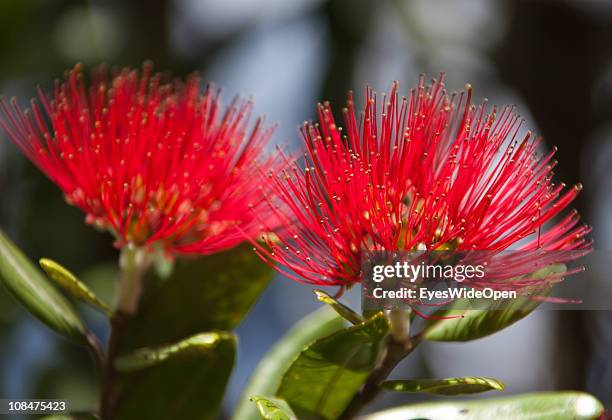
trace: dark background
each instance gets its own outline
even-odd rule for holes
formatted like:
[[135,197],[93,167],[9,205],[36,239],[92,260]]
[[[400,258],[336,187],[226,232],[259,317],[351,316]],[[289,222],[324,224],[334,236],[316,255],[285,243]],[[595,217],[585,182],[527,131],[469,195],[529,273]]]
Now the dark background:
[[[257,113],[266,113],[269,122],[281,122],[275,140],[278,144],[298,143],[297,125],[314,116],[315,102],[329,98],[339,111],[349,88],[361,93],[366,82],[382,92],[397,78],[406,92],[422,71],[432,77],[445,70],[449,89],[461,89],[467,81],[474,85],[476,101],[487,96],[495,104],[516,103],[528,126],[544,136],[547,147],[559,146],[557,176],[568,184],[581,181],[586,188],[576,204],[586,221],[593,226],[596,249],[612,249],[610,162],[612,150],[612,3],[601,1],[519,1],[281,0],[219,0],[82,1],[4,0],[0,3],[0,92],[6,97],[17,95],[24,105],[38,84],[49,90],[54,79],[78,61],[89,67],[103,62],[138,67],[146,58],[154,61],[156,68],[180,76],[196,70],[207,80],[225,88],[226,100],[236,93],[254,97]],[[550,312],[540,311],[500,334],[473,343],[425,345],[402,369],[413,376],[492,375],[508,383],[510,392],[557,389],[584,389],[612,405],[612,312]],[[59,190],[20,155],[5,138],[0,139],[0,226],[34,258],[48,255],[81,274],[100,294],[111,296],[117,255],[108,236],[85,226],[81,212],[66,205]],[[93,374],[87,355],[42,328],[1,291],[0,296],[0,396],[7,398],[42,397],[69,397],[75,408],[89,408],[95,401]],[[266,349],[297,319],[316,306],[307,288],[278,278],[240,329],[242,347],[238,367],[227,395],[227,407],[233,406],[249,373]],[[104,323],[90,311],[87,318],[104,335]],[[410,400],[404,396],[384,399],[377,406]]]

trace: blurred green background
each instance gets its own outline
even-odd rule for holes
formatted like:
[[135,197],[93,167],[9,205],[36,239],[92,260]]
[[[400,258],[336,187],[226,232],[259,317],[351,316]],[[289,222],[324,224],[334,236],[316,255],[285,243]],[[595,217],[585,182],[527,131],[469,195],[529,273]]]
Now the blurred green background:
[[[225,88],[226,99],[238,93],[254,97],[257,113],[265,113],[269,122],[281,122],[274,140],[280,144],[297,144],[300,121],[314,117],[315,102],[329,98],[339,110],[349,89],[355,90],[359,99],[366,81],[381,92],[397,79],[406,90],[422,71],[433,77],[446,70],[450,89],[460,89],[468,81],[474,86],[476,101],[487,96],[494,104],[516,103],[528,126],[544,136],[547,146],[558,145],[559,178],[568,183],[581,182],[586,186],[577,206],[593,229],[597,249],[612,249],[610,160],[612,152],[612,3],[604,1],[521,0],[517,1],[453,0],[291,0],[182,0],[116,1],[4,0],[0,3],[0,92],[6,97],[16,95],[25,106],[39,83],[47,91],[64,70],[80,61],[89,67],[101,63],[135,66],[150,58],[158,69],[180,77],[197,69],[205,79]],[[541,312],[497,335],[471,344],[425,346],[400,369],[450,376],[466,373],[499,377],[509,384],[511,392],[552,389],[584,389],[612,405],[612,315],[608,312]],[[117,255],[107,234],[96,232],[83,223],[84,215],[64,203],[61,193],[3,138],[0,142],[0,225],[32,258],[51,257],[77,272],[103,296],[111,296]],[[0,288],[0,398],[71,398],[73,408],[87,408],[95,403],[94,371],[86,353],[53,335],[22,311]],[[284,279],[277,279],[239,330],[241,343],[238,366],[227,394],[227,413],[258,359],[291,324],[316,306],[307,289]],[[86,317],[100,335],[106,335],[103,320],[91,311]],[[373,409],[410,398],[386,396]],[[358,306],[358,295],[348,296]]]

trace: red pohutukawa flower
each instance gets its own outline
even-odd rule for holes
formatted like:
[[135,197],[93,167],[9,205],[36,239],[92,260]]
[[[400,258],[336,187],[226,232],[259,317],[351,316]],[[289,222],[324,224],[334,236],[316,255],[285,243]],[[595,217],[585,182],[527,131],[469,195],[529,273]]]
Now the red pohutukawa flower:
[[257,251],[266,261],[279,263],[286,275],[296,280],[313,284],[349,286],[360,280],[361,262],[363,251],[429,250],[452,249],[458,251],[478,250],[569,251],[557,261],[539,257],[544,265],[573,259],[589,250],[591,245],[585,237],[590,228],[579,224],[579,216],[573,211],[561,219],[555,219],[575,198],[582,186],[566,188],[564,184],[553,184],[552,177],[554,150],[542,156],[536,154],[541,140],[521,130],[522,121],[512,107],[488,109],[486,101],[478,106],[471,105],[471,86],[465,92],[450,94],[444,90],[443,76],[426,87],[422,76],[407,98],[399,98],[396,83],[382,100],[367,88],[365,110],[357,118],[351,93],[343,111],[344,127],[337,125],[328,102],[318,106],[319,124],[305,123],[301,131],[307,150],[304,165],[297,164],[279,174],[271,174],[274,190],[269,202],[284,226],[275,238],[265,237],[267,246],[257,246]]
[[85,211],[87,222],[114,233],[119,247],[129,243],[141,246],[159,246],[169,253],[211,253],[230,248],[245,240],[244,233],[255,236],[259,231],[254,213],[269,214],[268,206],[263,206],[259,167],[275,167],[277,160],[262,155],[273,129],[264,128],[260,119],[249,129],[250,102],[236,98],[226,110],[222,109],[219,92],[209,87],[202,93],[199,79],[194,75],[183,81],[167,82],[147,64],[142,71],[127,69],[113,71],[110,78],[104,69],[94,70],[89,88],[79,66],[68,72],[65,81],[57,82],[50,98],[39,90],[39,101],[32,100],[30,109],[22,111],[13,99],[10,105],[2,101],[0,105],[3,113],[0,123],[8,135],[29,159],[63,190],[66,200]]

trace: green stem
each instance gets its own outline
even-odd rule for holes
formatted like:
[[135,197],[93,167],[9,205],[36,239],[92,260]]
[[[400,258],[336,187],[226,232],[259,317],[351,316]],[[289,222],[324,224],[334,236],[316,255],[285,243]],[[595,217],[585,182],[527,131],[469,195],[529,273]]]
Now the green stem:
[[138,305],[142,291],[142,278],[147,266],[145,251],[131,244],[122,249],[120,257],[121,276],[119,284],[117,311],[126,316],[133,316],[138,311]]
[[149,264],[146,251],[130,244],[122,249],[120,259],[121,277],[120,275],[117,302],[117,308],[111,319],[111,330],[103,374],[100,408],[102,420],[112,420],[120,392],[117,381],[117,373],[114,367],[114,363],[120,349],[119,344],[124,326],[129,319],[136,315],[142,293],[143,276]]
[[100,408],[101,420],[112,420],[115,409],[118,401],[119,393],[116,379],[116,372],[114,368],[114,361],[117,357],[119,348],[118,346],[122,328],[126,320],[119,312],[111,318],[111,330],[108,347],[102,382],[100,400]]
[[394,309],[388,314],[391,325],[391,333],[387,341],[382,360],[370,375],[360,390],[351,401],[340,417],[345,420],[354,418],[365,406],[371,402],[379,395],[382,390],[381,385],[387,378],[400,361],[410,354],[418,344],[420,340],[414,337],[409,337],[409,319],[404,311],[400,312]]

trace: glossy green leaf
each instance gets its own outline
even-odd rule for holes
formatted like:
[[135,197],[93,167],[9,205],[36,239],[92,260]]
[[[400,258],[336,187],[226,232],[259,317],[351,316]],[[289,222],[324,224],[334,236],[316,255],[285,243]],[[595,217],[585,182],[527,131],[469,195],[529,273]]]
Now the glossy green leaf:
[[[450,308],[435,312],[434,316],[442,319],[433,318],[424,323],[423,338],[434,341],[468,341],[484,337],[497,332],[511,325],[530,314],[541,303],[537,301],[527,301],[521,300],[515,303],[507,301],[503,303],[503,309],[454,309],[452,304]],[[459,302],[454,306],[463,304]]]
[[492,378],[478,377],[459,377],[455,378],[431,379],[390,380],[383,383],[382,388],[388,391],[418,393],[425,393],[441,395],[454,395],[479,393],[494,390],[500,391],[504,389],[504,384],[500,381]]
[[343,304],[325,292],[317,289],[315,289],[314,292],[318,300],[323,302],[329,305],[333,309],[341,316],[354,325],[358,324],[364,321],[363,317],[362,317],[357,313],[347,306]]
[[85,343],[86,329],[76,312],[66,298],[49,283],[31,261],[0,231],[0,279],[13,296],[18,300],[37,318],[55,331],[64,336],[80,342]]
[[[513,324],[528,315],[540,305],[541,301],[524,298],[520,298],[512,300],[500,300],[490,303],[490,309],[455,309],[466,307],[466,302],[458,301],[449,307],[434,313],[432,318],[426,322],[422,332],[423,338],[434,341],[469,341],[493,334]],[[535,273],[530,277],[537,278],[544,278],[554,274],[562,274],[566,270],[564,265],[552,265]],[[545,294],[546,290],[539,293]]]
[[259,411],[261,419],[268,420],[293,420],[297,418],[291,409],[285,401],[279,399],[257,396],[253,396],[250,400],[251,402],[256,404],[256,406]]
[[99,309],[106,314],[110,316],[112,311],[110,307],[96,296],[93,292],[71,272],[60,264],[50,259],[43,258],[39,262],[40,265],[50,278],[63,289],[75,298],[83,301]]
[[49,415],[51,416],[47,416],[39,418],[38,420],[72,420],[75,418],[69,415]]
[[131,371],[122,375],[120,381],[122,390],[113,420],[132,420],[136,419],[159,420],[177,419],[186,420],[200,420],[217,418],[225,390],[235,359],[236,340],[231,333],[217,333],[197,335],[172,346],[164,346],[157,349],[142,349],[128,356],[119,357],[118,365],[121,369]]
[[[272,269],[260,260],[249,246],[243,245],[229,251],[195,259],[178,261],[168,278],[161,279],[152,272],[148,278],[137,316],[126,322],[118,340],[121,354],[128,354],[139,348],[163,347],[204,331],[231,330],[239,323],[267,285],[272,276]],[[130,419],[137,415],[139,406],[146,405],[145,401],[154,399],[156,403],[148,410],[149,416],[136,418],[158,419],[179,418],[187,420],[214,417],[220,405],[226,383],[233,365],[235,350],[235,341],[222,340],[210,355],[202,354],[197,357],[171,357],[164,363],[141,371],[121,375],[120,382],[124,385],[119,396],[121,403],[118,419]]]
[[222,330],[229,331],[236,327],[266,287],[272,276],[272,269],[258,258],[249,246],[243,245],[229,251],[195,259],[178,261],[171,275],[166,279],[150,278],[137,315],[126,324],[121,339],[121,346],[124,351],[147,346],[154,346],[177,341],[202,331]]
[[174,344],[155,348],[143,348],[117,358],[115,362],[115,368],[121,372],[131,372],[158,365],[171,358],[183,357],[194,354],[207,354],[217,347],[222,340],[227,340],[232,338],[231,333],[221,332],[211,332],[198,334]]
[[389,330],[389,323],[384,314],[380,313],[358,325],[343,329],[327,337],[319,339],[302,351],[284,374],[276,396],[285,400],[300,419],[320,418],[335,419],[340,415],[373,370]]
[[598,418],[603,411],[603,406],[597,399],[588,394],[580,392],[546,392],[540,393],[526,394],[503,398],[485,399],[470,401],[453,401],[438,403],[426,403],[394,408],[365,416],[364,420],[426,419],[433,420],[477,420],[484,419],[507,420],[588,420]]
[[49,416],[41,417],[37,420],[72,420],[75,418],[69,415],[51,415]]
[[254,395],[274,395],[281,381],[282,376],[289,366],[297,357],[304,348],[316,340],[329,335],[343,328],[346,323],[331,308],[324,306],[300,320],[293,328],[272,347],[260,362],[252,374],[245,388],[233,417],[234,420],[256,420],[260,418],[256,408],[250,401],[250,397]]

